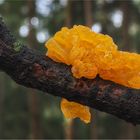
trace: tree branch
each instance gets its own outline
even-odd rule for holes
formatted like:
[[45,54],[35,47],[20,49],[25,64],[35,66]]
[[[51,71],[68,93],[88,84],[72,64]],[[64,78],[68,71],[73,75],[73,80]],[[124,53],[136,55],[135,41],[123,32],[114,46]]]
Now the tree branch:
[[113,82],[104,80],[98,77],[95,79],[91,80],[83,78],[79,79],[74,78],[71,73],[70,66],[52,61],[52,60],[44,55],[42,55],[32,49],[27,48],[27,47],[16,42],[15,38],[11,34],[4,23],[3,24],[2,19],[0,19],[0,69],[8,74],[13,80],[22,85],[28,87],[37,89],[46,92],[50,94],[68,99],[70,101],[74,101],[108,113],[117,116],[117,117],[134,124],[140,124],[140,90],[133,89],[122,86]]

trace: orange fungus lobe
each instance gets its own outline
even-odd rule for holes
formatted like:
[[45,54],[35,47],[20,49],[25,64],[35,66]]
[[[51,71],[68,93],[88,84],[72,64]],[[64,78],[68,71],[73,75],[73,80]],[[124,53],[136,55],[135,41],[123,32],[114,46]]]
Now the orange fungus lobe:
[[[119,51],[116,44],[115,44],[110,36],[98,33],[93,32],[90,28],[83,26],[80,25],[78,26],[75,25],[73,28],[69,29],[65,27],[63,27],[60,32],[59,30],[53,37],[47,41],[45,45],[48,49],[47,54],[47,56],[54,60],[54,61],[67,64],[72,66],[71,72],[72,71],[74,77],[79,78],[83,77],[91,79],[94,79],[99,73],[99,76],[103,79],[112,81],[128,87],[140,89],[140,54]],[[63,105],[62,109],[66,117],[70,117],[73,118],[77,116],[78,116],[83,120],[84,120],[78,112],[77,113],[73,112],[73,116],[70,115],[68,110],[68,102],[66,105],[66,111],[65,109],[65,105]],[[75,106],[74,107],[76,111],[78,108],[79,107]]]
[[86,123],[89,123],[90,121],[91,116],[89,110],[89,108],[88,107],[74,102],[70,102],[65,99],[62,99],[61,104],[61,109],[65,117],[68,118],[74,119],[74,118],[78,117],[83,121]]

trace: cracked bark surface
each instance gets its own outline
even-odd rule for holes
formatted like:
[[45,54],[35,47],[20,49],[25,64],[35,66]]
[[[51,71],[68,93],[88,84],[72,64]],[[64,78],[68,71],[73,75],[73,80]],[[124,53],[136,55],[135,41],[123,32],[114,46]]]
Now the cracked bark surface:
[[26,87],[30,88],[34,88],[43,91],[44,93],[48,93],[52,95],[62,97],[68,99],[69,101],[73,101],[96,109],[113,115],[119,118],[131,123],[135,125],[140,123],[140,90],[129,88],[115,83],[110,81],[104,80],[99,77],[95,78],[96,79],[90,80],[85,78],[77,79],[73,77],[71,71],[71,67],[61,63],[57,63],[52,60],[44,55],[34,50],[27,47],[16,42],[16,40],[7,28],[5,24],[0,17],[0,70],[6,73],[17,83]]

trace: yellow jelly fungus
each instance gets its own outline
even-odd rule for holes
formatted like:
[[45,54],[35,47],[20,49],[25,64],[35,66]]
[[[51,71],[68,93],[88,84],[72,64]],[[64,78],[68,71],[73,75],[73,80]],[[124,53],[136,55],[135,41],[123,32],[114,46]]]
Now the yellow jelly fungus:
[[65,99],[62,99],[61,104],[61,109],[64,114],[65,117],[68,118],[73,119],[77,117],[77,116],[83,121],[86,123],[89,123],[90,121],[91,116],[89,110],[89,108],[85,106],[74,102],[70,102]]
[[[79,78],[83,77],[91,79],[94,79],[98,73],[100,77],[106,80],[109,80],[120,84],[129,87],[133,88],[140,89],[140,54],[119,51],[116,44],[115,44],[110,36],[98,33],[93,32],[90,28],[83,26],[80,25],[78,26],[75,25],[73,28],[69,29],[65,27],[63,27],[60,32],[59,30],[53,37],[47,41],[45,45],[48,49],[47,54],[47,56],[54,60],[54,61],[67,64],[72,66],[71,72],[72,71],[74,77]],[[68,112],[69,111],[64,111],[63,111],[66,117]],[[77,114],[77,116],[82,116]],[[73,118],[71,113],[71,118]],[[63,109],[64,110],[64,106]]]

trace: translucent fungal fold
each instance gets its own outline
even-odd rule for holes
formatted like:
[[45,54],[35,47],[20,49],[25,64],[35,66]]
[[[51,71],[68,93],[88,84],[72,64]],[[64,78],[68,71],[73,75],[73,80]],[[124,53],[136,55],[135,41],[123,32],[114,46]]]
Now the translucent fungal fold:
[[[116,44],[115,44],[110,36],[98,33],[93,32],[90,28],[83,26],[79,25],[79,26],[74,25],[73,28],[69,29],[65,27],[63,27],[60,32],[59,30],[53,37],[47,41],[45,45],[48,49],[47,54],[47,56],[54,60],[54,61],[67,64],[72,66],[71,72],[72,71],[74,77],[79,78],[83,77],[91,79],[94,79],[99,73],[99,76],[103,79],[112,81],[128,87],[139,89],[140,89],[140,54],[119,51]],[[66,115],[67,117],[67,113],[63,113]],[[64,106],[63,105],[63,110],[64,110]],[[63,112],[67,112],[67,111],[63,111]],[[78,117],[78,112],[77,115]]]
[[75,119],[73,118],[79,117],[80,119],[86,123],[89,123],[90,121],[91,116],[89,110],[89,108],[88,107],[74,102],[70,102],[65,99],[62,99],[61,104],[61,109],[63,113],[66,118]]

